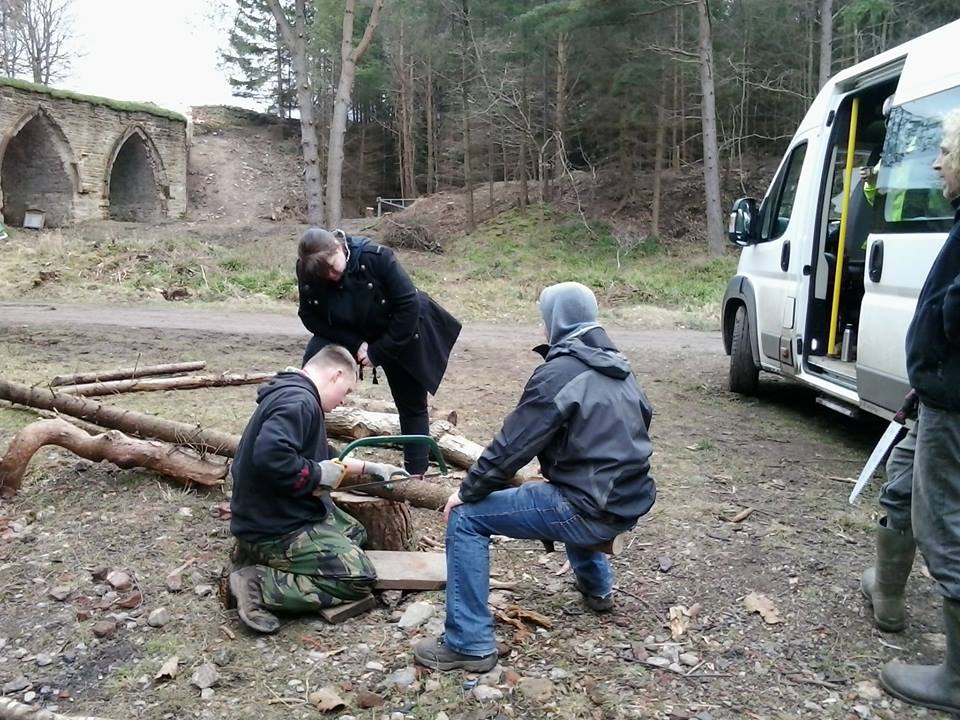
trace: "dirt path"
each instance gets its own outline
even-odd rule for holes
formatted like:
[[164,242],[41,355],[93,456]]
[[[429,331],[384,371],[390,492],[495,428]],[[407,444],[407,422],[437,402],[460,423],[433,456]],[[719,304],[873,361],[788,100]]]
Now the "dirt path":
[[[0,326],[50,326],[73,327],[84,325],[102,325],[134,328],[195,331],[214,333],[289,336],[304,336],[308,334],[295,313],[230,312],[166,306],[156,308],[128,305],[0,303]],[[724,354],[719,333],[684,330],[635,330],[619,327],[612,327],[621,344],[645,346],[651,349],[676,350],[719,358]],[[482,324],[473,324],[465,326],[462,338],[473,342],[491,344],[536,343],[541,331],[535,326],[512,325],[508,327]]]
[[[865,620],[858,575],[871,558],[877,482],[854,509],[845,504],[850,483],[881,429],[876,422],[853,422],[816,405],[810,393],[785,382],[764,378],[759,399],[745,399],[725,392],[726,360],[718,333],[610,328],[655,405],[653,470],[658,486],[658,504],[631,535],[627,551],[613,562],[620,591],[616,612],[600,619],[583,613],[568,574],[561,574],[562,554],[545,555],[537,543],[504,540],[492,545],[492,566],[501,578],[517,583],[508,601],[548,615],[554,626],[518,643],[509,627],[497,626],[513,653],[501,663],[521,676],[545,680],[545,701],[537,701],[494,678],[504,698],[480,704],[463,675],[419,676],[405,689],[391,673],[410,668],[410,640],[438,629],[438,620],[404,633],[393,622],[414,599],[430,601],[442,616],[442,593],[418,593],[338,627],[325,626],[309,617],[288,620],[278,637],[251,638],[203,587],[215,577],[230,548],[229,530],[216,509],[224,494],[183,492],[146,473],[86,463],[58,450],[39,453],[19,497],[0,505],[0,677],[16,696],[107,717],[261,717],[269,720],[318,716],[302,701],[311,690],[330,685],[350,704],[349,715],[374,720],[399,712],[411,720],[515,718],[636,718],[666,720],[938,718],[889,699],[876,686],[877,669],[888,659],[939,661],[943,639],[936,592],[918,562],[908,590],[909,626],[902,635],[881,635]],[[164,308],[0,304],[0,375],[35,384],[66,371],[205,358],[211,371],[268,370],[297,362],[306,337],[295,316]],[[538,358],[528,350],[540,337],[536,326],[472,326],[465,327],[434,405],[459,411],[463,432],[484,443],[512,407]],[[115,404],[237,432],[254,406],[252,387],[118,396]],[[129,570],[142,596],[139,606],[124,610],[90,571],[103,566]],[[205,661],[216,661],[221,678],[213,696],[203,700],[189,682],[190,674]],[[747,610],[743,599],[752,592],[768,596],[783,621],[772,625]],[[417,534],[442,544],[444,527],[435,512],[415,511]],[[32,416],[0,407],[0,448]],[[683,674],[655,667],[646,659],[690,652]],[[182,672],[170,683],[152,681],[161,664],[177,654]],[[166,574],[189,560],[183,593],[166,589]],[[383,695],[383,708],[362,711],[356,704],[360,688]],[[92,624],[111,617],[118,624],[112,636],[94,639]],[[147,626],[148,614],[162,605],[172,617],[161,629]],[[385,400],[388,388],[366,381],[357,394]],[[73,589],[68,601],[56,601],[47,593],[60,585]],[[728,519],[748,507],[754,512],[740,524]]]

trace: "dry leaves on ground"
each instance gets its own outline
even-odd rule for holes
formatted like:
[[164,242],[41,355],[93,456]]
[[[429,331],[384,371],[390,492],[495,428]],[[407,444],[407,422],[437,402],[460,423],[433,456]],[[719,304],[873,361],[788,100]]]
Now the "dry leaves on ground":
[[778,610],[771,599],[763,594],[752,592],[744,598],[744,603],[749,612],[756,612],[760,614],[766,624],[775,624],[783,622]]

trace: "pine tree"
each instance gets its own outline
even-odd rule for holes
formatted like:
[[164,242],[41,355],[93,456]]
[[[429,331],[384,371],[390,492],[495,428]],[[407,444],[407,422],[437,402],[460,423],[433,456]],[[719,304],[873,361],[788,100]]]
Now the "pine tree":
[[296,93],[293,81],[290,54],[281,39],[276,21],[266,0],[237,0],[237,14],[229,36],[229,47],[221,53],[223,63],[236,71],[228,77],[235,97],[253,99],[267,103],[269,111],[289,118],[292,108],[296,107]]

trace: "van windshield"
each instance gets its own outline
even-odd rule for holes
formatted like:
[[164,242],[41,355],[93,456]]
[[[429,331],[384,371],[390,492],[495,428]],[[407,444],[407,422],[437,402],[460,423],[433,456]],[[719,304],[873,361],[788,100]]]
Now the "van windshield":
[[942,194],[942,180],[931,167],[938,154],[942,135],[941,121],[945,114],[960,107],[960,86],[891,109],[877,183],[877,194],[882,203],[882,231],[897,233],[949,231],[955,213]]

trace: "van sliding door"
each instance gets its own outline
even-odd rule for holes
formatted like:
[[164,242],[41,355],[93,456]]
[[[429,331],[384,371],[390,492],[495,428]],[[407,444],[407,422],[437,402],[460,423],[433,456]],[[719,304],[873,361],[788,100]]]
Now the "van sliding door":
[[[908,389],[906,373],[904,341],[913,315],[918,294],[952,224],[953,211],[942,195],[940,178],[931,166],[938,153],[941,137],[940,121],[943,113],[960,107],[960,86],[895,105],[890,112],[877,183],[873,228],[868,240],[864,281],[864,294],[859,323],[857,349],[857,390],[862,403],[895,412]],[[911,62],[909,57],[896,99],[900,100]]]

